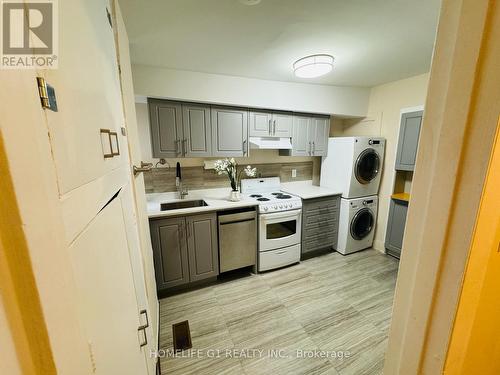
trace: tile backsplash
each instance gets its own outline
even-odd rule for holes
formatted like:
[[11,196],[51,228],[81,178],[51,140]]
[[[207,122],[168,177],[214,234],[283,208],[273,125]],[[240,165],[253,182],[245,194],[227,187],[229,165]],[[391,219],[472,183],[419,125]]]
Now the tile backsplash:
[[[279,176],[282,182],[312,180],[313,178],[313,161],[295,162],[280,163],[258,164],[252,164],[252,167],[257,167],[257,177],[270,177]],[[219,175],[212,169],[206,169],[202,166],[182,167],[182,180],[184,186],[191,190],[214,188],[229,187],[229,181],[226,175]],[[151,172],[144,173],[145,187],[147,193],[171,192],[176,190],[175,181],[175,165],[170,168],[165,167],[157,168],[153,168]],[[296,177],[292,179],[292,169],[296,169]],[[245,164],[238,167],[243,169]]]

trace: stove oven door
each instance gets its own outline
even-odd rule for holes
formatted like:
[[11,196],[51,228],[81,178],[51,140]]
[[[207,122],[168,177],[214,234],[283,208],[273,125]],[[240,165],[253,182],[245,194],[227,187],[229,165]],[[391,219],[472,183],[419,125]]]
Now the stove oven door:
[[263,214],[259,215],[259,251],[273,250],[294,245],[299,244],[301,240],[301,209],[298,210],[294,210],[282,212]]

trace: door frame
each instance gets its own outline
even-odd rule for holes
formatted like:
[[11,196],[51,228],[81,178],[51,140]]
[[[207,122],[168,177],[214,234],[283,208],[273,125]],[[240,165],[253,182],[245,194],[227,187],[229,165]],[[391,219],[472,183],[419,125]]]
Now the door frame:
[[497,68],[500,57],[500,6],[493,0],[443,0],[433,60],[412,188],[412,199],[409,205],[407,228],[403,244],[404,251],[401,259],[384,373],[393,374],[442,373],[472,236],[497,124],[500,80]]

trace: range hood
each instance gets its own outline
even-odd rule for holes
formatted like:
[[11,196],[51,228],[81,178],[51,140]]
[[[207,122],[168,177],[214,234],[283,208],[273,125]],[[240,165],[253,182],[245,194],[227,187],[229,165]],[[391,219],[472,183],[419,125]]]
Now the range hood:
[[275,137],[249,137],[250,148],[263,149],[292,149],[292,146],[290,138],[286,137],[279,138]]

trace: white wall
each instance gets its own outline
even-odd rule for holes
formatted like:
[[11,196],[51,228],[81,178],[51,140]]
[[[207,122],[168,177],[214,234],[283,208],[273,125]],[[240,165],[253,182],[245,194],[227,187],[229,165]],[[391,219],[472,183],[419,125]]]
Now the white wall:
[[[379,194],[379,210],[374,245],[377,250],[385,251],[384,246],[390,199],[393,189],[395,174],[394,168],[400,121],[400,110],[404,108],[413,107],[424,105],[427,92],[429,73],[373,87],[370,94],[367,117],[361,120],[344,120],[340,126],[336,123],[332,123],[331,135],[342,136],[372,135],[386,138],[386,145],[384,165]],[[405,183],[405,189],[410,190],[411,180],[409,176]]]
[[176,70],[139,65],[133,65],[133,80],[136,95],[140,97],[153,97],[253,107],[327,114],[333,114],[341,116],[366,116],[370,89],[366,88],[332,86],[273,81],[231,76]]

